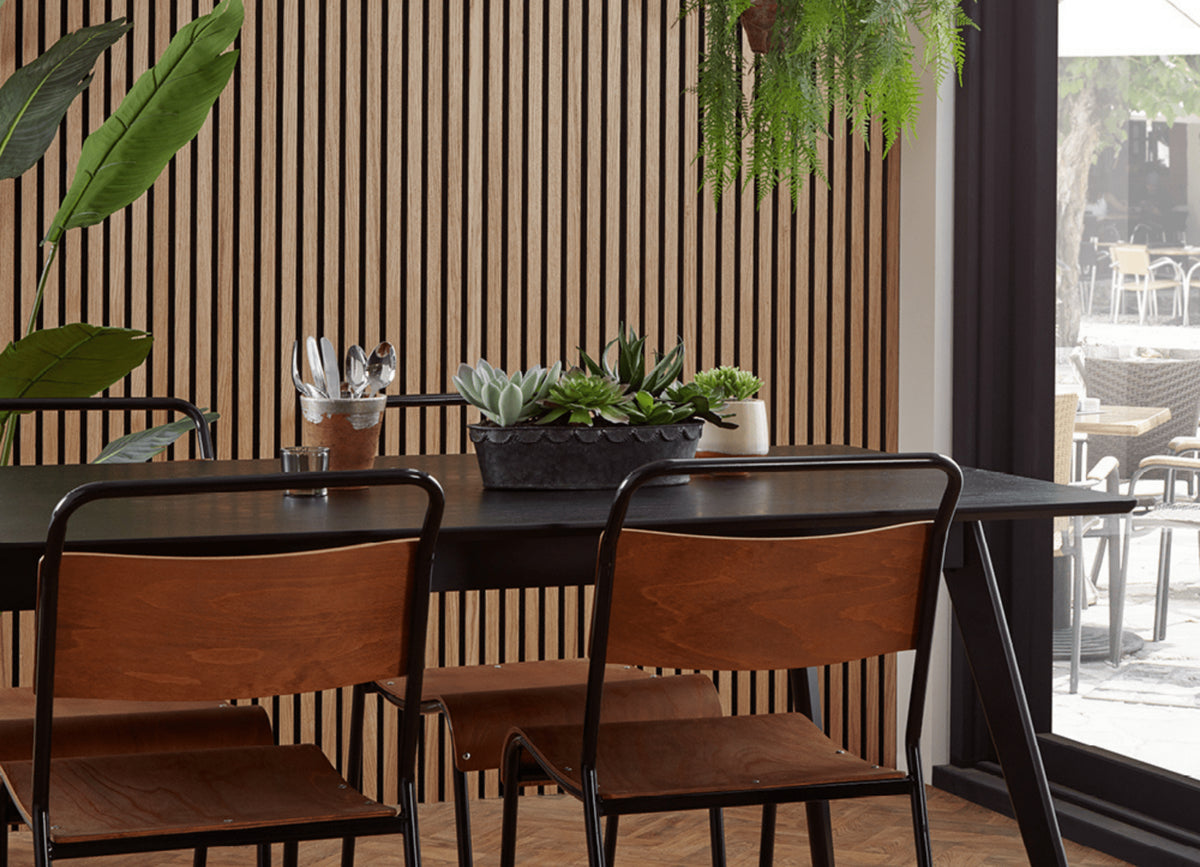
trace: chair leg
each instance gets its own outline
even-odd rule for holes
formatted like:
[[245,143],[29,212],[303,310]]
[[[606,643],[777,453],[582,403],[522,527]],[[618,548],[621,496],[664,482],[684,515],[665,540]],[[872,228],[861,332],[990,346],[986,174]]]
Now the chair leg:
[[282,850],[282,861],[283,867],[298,867],[298,841],[288,841],[283,844]]
[[592,772],[590,781],[585,773],[583,797],[585,832],[587,843],[589,867],[606,867],[605,854],[600,825],[600,812],[599,799],[596,793],[594,772]]
[[1160,550],[1157,577],[1156,595],[1153,634],[1153,641],[1161,641],[1165,639],[1167,623],[1167,612],[1170,564],[1173,531],[1169,528],[1163,528],[1160,543]]
[[258,844],[256,856],[256,867],[271,867],[272,857],[270,844]]
[[711,859],[713,867],[725,867],[726,863],[725,840],[723,817],[723,812],[721,808],[710,808],[709,813]]
[[[407,818],[407,827],[404,833],[404,854],[406,867],[420,867],[419,833],[416,792],[414,782],[410,779],[402,783],[400,787],[400,807],[402,812]],[[342,867],[352,867],[351,863]]]
[[349,837],[342,840],[341,854],[340,863],[341,867],[353,867],[355,858],[355,838]]
[[606,818],[604,836],[604,850],[606,863],[611,867],[615,862],[615,853],[619,824],[619,815],[610,815]]
[[520,757],[522,748],[519,741],[512,741],[507,745],[504,758],[504,771],[503,778],[507,781],[503,786],[502,832],[500,861],[501,867],[515,867],[515,843],[519,788],[519,779]]
[[771,867],[773,863],[777,809],[777,804],[763,804],[760,838],[760,850],[759,863],[760,867]]
[[919,744],[909,744],[906,751],[909,769],[909,774],[912,779],[911,802],[912,818],[918,867],[932,867],[933,862],[926,801]]
[[34,852],[34,867],[50,867],[50,851],[48,819],[44,813],[34,813],[31,827]]
[[1110,664],[1115,667],[1119,666],[1122,647],[1123,613],[1128,559],[1130,548],[1132,518],[1124,517],[1125,527],[1120,564],[1120,568],[1110,574]]
[[193,867],[206,867],[207,861],[207,850],[203,848],[198,848],[194,850],[193,861]]
[[6,787],[0,784],[0,824],[0,831],[2,835],[0,839],[0,867],[7,867],[8,861],[8,838],[12,828],[12,824],[16,819],[15,812]]
[[829,803],[825,801],[811,801],[805,803],[807,824],[810,846],[811,861],[814,867],[831,867],[834,863],[833,847]]
[[1076,548],[1072,561],[1072,621],[1069,690],[1070,694],[1075,694],[1078,690],[1081,648],[1083,598],[1085,590],[1084,583],[1084,571],[1082,537],[1082,518],[1074,515],[1073,520],[1074,543]]
[[452,774],[455,811],[456,833],[458,860],[459,867],[472,867],[473,859],[471,841],[470,816],[465,773],[455,767]]

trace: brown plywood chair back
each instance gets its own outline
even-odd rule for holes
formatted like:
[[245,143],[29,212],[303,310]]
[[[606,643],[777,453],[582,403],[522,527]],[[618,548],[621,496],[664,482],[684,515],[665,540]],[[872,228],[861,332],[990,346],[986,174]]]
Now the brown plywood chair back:
[[919,629],[925,564],[931,541],[931,522],[919,522],[859,532],[798,538],[722,538],[625,529],[618,543],[607,654],[609,663],[709,670],[769,670],[818,666],[916,648]]
[[147,700],[219,699],[313,692],[403,674],[407,663],[404,641],[418,540],[406,539],[307,552],[259,556],[192,558],[76,553],[64,554],[59,573],[55,694],[60,697]]

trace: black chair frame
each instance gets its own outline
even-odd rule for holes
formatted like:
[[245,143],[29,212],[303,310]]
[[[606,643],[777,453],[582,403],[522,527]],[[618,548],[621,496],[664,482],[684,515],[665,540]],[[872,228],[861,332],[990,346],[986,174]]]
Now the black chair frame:
[[[131,480],[92,482],[72,490],[55,506],[49,528],[39,587],[37,621],[36,715],[33,756],[33,837],[36,851],[49,843],[49,781],[53,702],[58,577],[69,520],[84,505],[102,500],[206,493],[281,490],[298,486],[333,488],[372,485],[411,485],[421,488],[429,498],[416,558],[411,627],[407,638],[408,672],[407,697],[415,708],[419,703],[424,665],[430,580],[436,536],[444,510],[444,494],[438,480],[416,469],[396,469],[180,479]],[[252,829],[74,843],[55,847],[54,859],[132,852],[259,844],[259,864],[264,860],[263,843],[284,843],[284,864],[295,863],[298,841],[343,838],[343,864],[353,864],[353,839],[362,835],[403,834],[406,864],[419,864],[416,815],[415,754],[420,730],[418,714],[403,714],[401,719],[398,764],[401,812],[391,819],[342,820],[312,826],[300,825],[274,828],[269,836]],[[353,686],[346,779],[356,788],[361,788],[363,753],[361,739],[367,685]]]
[[61,411],[73,411],[171,410],[188,416],[192,421],[196,432],[198,453],[203,460],[214,460],[215,452],[210,427],[199,408],[192,403],[180,398],[156,397],[93,397],[89,398],[0,398],[0,412]]
[[[937,453],[878,456],[688,459],[658,461],[635,470],[618,486],[600,542],[589,659],[590,664],[580,763],[583,791],[577,794],[584,804],[589,862],[594,867],[611,863],[600,833],[600,816],[609,818],[608,835],[615,837],[614,819],[623,814],[764,805],[761,864],[772,864],[775,808],[778,803],[802,801],[811,803],[852,796],[904,794],[911,796],[919,863],[928,864],[928,828],[919,745],[938,587],[946,542],[962,484],[962,472],[953,461]],[[633,494],[649,480],[662,476],[697,473],[744,473],[825,470],[859,471],[876,470],[938,470],[947,480],[932,520],[931,550],[922,579],[921,633],[918,637],[904,741],[909,771],[903,779],[777,789],[623,798],[607,805],[600,796],[597,769],[600,718],[618,541]],[[505,786],[501,864],[510,867],[515,863],[517,786]],[[506,748],[503,780],[522,780],[521,756],[524,749],[521,737],[512,737]],[[868,514],[846,514],[847,526],[879,526],[879,521]]]

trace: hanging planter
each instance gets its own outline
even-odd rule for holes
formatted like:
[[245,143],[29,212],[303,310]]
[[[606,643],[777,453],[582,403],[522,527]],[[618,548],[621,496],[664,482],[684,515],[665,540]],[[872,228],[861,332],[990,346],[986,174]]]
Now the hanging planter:
[[742,27],[752,51],[758,54],[765,54],[769,49],[771,31],[774,25],[777,11],[777,0],[757,0],[752,6],[744,11],[740,17]]
[[[821,152],[830,135],[831,118],[842,118],[869,144],[871,121],[880,120],[885,155],[903,130],[914,130],[921,98],[920,74],[930,68],[938,85],[950,71],[961,76],[964,54],[962,28],[974,25],[956,0],[690,0],[683,14],[698,10],[703,19],[705,40],[695,86],[701,117],[701,152],[704,178],[717,202],[725,188],[755,184],[760,201],[781,181],[788,185],[794,204],[812,174],[825,178]],[[748,64],[741,41],[741,31],[745,32],[755,57]],[[745,99],[744,76],[753,78],[753,95]],[[925,47],[919,55],[911,34],[917,34]]]

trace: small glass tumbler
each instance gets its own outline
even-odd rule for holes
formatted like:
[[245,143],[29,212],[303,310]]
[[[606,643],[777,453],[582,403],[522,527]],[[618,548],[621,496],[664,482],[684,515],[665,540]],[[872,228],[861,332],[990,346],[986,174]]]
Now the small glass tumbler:
[[[280,456],[282,471],[288,473],[321,472],[329,470],[330,449],[326,446],[290,446],[281,448]],[[299,497],[322,497],[327,495],[327,488],[290,488],[285,490],[285,495]]]

